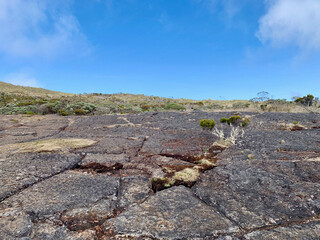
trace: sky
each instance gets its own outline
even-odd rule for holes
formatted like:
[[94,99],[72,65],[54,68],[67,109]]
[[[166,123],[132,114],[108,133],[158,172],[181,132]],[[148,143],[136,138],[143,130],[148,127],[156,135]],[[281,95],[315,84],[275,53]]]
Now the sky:
[[0,81],[21,85],[46,88],[52,90],[74,93],[131,93],[176,98],[228,100],[233,99],[250,99],[256,97],[258,92],[266,91],[274,98],[288,99],[309,94],[320,96],[320,0],[84,0],[0,0]]

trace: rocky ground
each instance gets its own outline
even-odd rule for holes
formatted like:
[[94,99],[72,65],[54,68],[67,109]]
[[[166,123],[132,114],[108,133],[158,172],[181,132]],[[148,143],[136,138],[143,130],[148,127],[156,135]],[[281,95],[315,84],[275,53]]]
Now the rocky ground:
[[[0,116],[0,239],[8,240],[15,239],[62,239],[217,239],[221,240],[254,239],[320,239],[320,116],[315,114],[265,113],[241,113],[250,117],[252,122],[246,127],[244,135],[238,138],[235,145],[228,147],[212,147],[213,142],[220,140],[210,132],[200,129],[199,121],[204,118],[220,119],[233,113],[170,113],[166,112],[131,115],[113,115],[82,117],[36,116]],[[222,129],[228,137],[230,127],[217,123],[217,128]]]

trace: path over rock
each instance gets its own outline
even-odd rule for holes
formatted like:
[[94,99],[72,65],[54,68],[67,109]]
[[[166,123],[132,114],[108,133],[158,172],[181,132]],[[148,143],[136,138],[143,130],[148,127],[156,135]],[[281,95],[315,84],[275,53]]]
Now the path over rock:
[[[316,114],[268,113],[240,113],[252,120],[242,137],[238,137],[236,144],[226,149],[210,146],[219,139],[211,133],[200,128],[199,121],[205,118],[215,119],[218,128],[229,134],[230,128],[219,123],[220,117],[228,117],[236,113],[210,113],[198,112],[190,113],[160,112],[131,115],[113,115],[82,117],[34,116],[0,116],[0,239],[8,240],[49,239],[73,240],[88,239],[218,239],[222,240],[265,239],[320,239],[320,127],[320,116]],[[294,120],[304,127],[297,129],[289,128]]]

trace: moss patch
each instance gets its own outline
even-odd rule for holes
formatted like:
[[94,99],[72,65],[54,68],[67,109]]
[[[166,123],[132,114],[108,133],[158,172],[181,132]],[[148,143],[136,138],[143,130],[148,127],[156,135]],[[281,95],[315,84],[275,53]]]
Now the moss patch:
[[174,186],[183,185],[189,187],[193,186],[196,181],[197,181],[199,177],[201,172],[211,169],[216,166],[214,163],[215,159],[202,158],[193,164],[187,165],[171,165],[163,166],[163,171],[167,174],[162,178],[152,178],[151,181],[153,191],[156,192]]

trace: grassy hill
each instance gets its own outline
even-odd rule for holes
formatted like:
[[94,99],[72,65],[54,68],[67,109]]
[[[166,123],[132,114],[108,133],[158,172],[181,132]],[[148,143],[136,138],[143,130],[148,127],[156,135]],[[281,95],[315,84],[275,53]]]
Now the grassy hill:
[[91,93],[93,94],[74,94],[58,92],[40,88],[18,86],[2,82],[0,82],[0,114],[59,114],[64,116],[69,115],[122,114],[161,111],[183,111],[187,112],[196,111],[240,111],[253,112],[257,111],[296,112],[307,112],[311,111],[320,112],[316,103],[313,107],[307,108],[299,104],[282,100],[269,100],[265,102],[245,100],[239,100],[221,101],[208,99],[204,100],[176,99],[142,95],[128,94],[123,93],[113,94]]
[[30,87],[20,86],[15,85],[3,82],[0,81],[0,92],[10,93],[15,94],[19,94],[32,96],[45,97],[56,97],[67,96],[71,96],[74,94],[58,92],[45,89],[41,88]]

